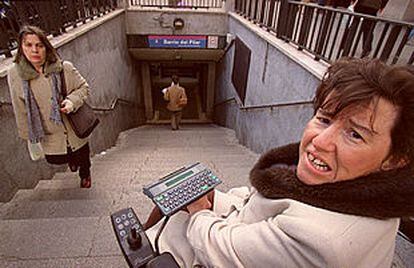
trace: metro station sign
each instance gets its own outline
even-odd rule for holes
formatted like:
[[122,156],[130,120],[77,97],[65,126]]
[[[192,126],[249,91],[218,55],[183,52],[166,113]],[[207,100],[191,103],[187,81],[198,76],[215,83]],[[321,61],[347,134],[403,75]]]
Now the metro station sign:
[[148,35],[148,44],[150,48],[194,48],[198,49],[203,48],[207,48],[207,44],[208,38],[204,35]]

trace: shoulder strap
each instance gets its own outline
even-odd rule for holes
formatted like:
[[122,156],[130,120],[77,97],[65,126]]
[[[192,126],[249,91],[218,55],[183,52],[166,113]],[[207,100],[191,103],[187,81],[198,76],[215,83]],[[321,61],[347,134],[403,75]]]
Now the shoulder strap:
[[61,84],[61,92],[63,99],[65,99],[67,95],[67,91],[65,79],[63,64],[63,60],[62,62],[62,71],[60,72]]

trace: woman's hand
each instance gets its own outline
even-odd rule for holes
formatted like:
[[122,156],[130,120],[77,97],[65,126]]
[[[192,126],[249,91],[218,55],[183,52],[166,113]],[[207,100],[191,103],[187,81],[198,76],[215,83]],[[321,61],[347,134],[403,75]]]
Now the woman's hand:
[[66,99],[64,100],[63,100],[61,104],[61,109],[59,110],[63,113],[66,113],[67,114],[73,111],[74,110],[74,106],[73,102],[67,99]]
[[[214,197],[214,190],[213,190],[199,199],[198,199],[187,206],[186,209],[182,209],[186,212],[193,214],[199,211],[200,210],[206,209],[210,209],[213,207]],[[145,224],[143,224],[144,230],[148,229],[154,225],[160,220],[163,218],[163,214],[157,206],[155,206],[151,212]]]
[[208,194],[204,196],[191,203],[187,206],[187,209],[190,214],[190,215],[194,214],[199,211],[205,209],[211,209],[212,207],[212,202],[210,202]]

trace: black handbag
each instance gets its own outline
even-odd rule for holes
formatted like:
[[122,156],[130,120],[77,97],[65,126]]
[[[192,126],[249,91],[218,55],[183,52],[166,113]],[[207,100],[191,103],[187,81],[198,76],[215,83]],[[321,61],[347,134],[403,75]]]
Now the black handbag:
[[[64,115],[67,115],[68,120],[72,127],[76,136],[80,138],[84,138],[88,137],[99,123],[100,122],[93,110],[91,106],[90,107],[85,101],[84,104],[75,111]],[[64,74],[64,70],[62,70],[60,74],[62,86],[61,87],[61,93],[64,100],[67,94],[66,84]]]

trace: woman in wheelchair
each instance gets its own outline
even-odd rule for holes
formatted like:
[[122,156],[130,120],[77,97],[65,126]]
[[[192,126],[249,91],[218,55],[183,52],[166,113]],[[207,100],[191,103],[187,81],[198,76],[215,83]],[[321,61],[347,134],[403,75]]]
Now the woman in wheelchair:
[[[414,179],[413,175],[414,149],[414,76],[407,67],[388,66],[376,60],[346,58],[338,61],[330,66],[322,82],[317,89],[314,101],[314,115],[306,125],[300,142],[273,149],[263,154],[250,172],[251,187],[234,188],[225,193],[216,190],[187,206],[187,211],[181,211],[172,216],[159,238],[160,251],[170,251],[182,267],[192,267],[196,265],[213,267],[390,267],[393,258],[395,240],[400,219],[414,215]],[[153,237],[160,224],[153,226],[159,219],[159,213],[155,208],[146,224],[149,236]]]

